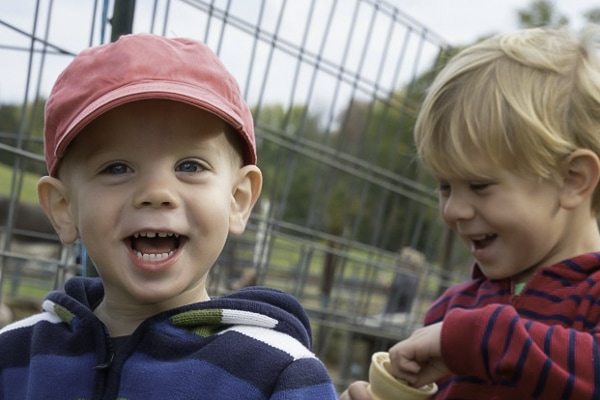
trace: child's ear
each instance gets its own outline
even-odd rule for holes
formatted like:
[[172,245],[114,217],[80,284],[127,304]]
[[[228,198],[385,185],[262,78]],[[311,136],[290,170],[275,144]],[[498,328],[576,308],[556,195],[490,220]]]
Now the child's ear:
[[246,224],[251,212],[259,197],[262,186],[262,174],[259,168],[254,165],[246,165],[238,170],[236,180],[232,191],[230,217],[229,232],[233,234],[240,234],[244,232]]
[[560,198],[561,206],[567,209],[573,209],[585,203],[591,206],[591,202],[596,188],[600,179],[600,160],[597,154],[587,149],[577,149],[567,159],[565,174]]
[[67,244],[71,244],[75,242],[78,236],[78,231],[71,212],[68,194],[65,185],[58,179],[44,175],[38,182],[38,195],[39,201],[46,214],[53,225],[62,243]]

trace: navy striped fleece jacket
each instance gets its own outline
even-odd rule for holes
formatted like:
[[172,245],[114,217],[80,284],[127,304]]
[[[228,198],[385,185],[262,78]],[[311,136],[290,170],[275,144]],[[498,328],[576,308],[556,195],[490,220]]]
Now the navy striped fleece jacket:
[[526,399],[573,400],[600,399],[600,253],[591,253],[575,257],[537,271],[519,295],[514,295],[514,284],[510,279],[491,281],[485,278],[476,265],[472,280],[449,289],[429,310],[425,318],[425,325],[442,321],[442,359],[455,374],[438,382],[440,389],[435,399],[455,399],[522,400]]
[[98,279],[72,278],[65,287],[65,292],[51,292],[43,303],[44,312],[8,326],[0,331],[0,400],[40,399],[63,400],[102,399],[120,400],[251,399],[338,399],[325,366],[308,350],[311,344],[310,325],[304,310],[292,296],[276,290],[256,287],[244,289],[228,296],[175,309],[159,314],[144,321],[130,337],[115,349],[105,327],[91,310],[103,297],[103,287]]

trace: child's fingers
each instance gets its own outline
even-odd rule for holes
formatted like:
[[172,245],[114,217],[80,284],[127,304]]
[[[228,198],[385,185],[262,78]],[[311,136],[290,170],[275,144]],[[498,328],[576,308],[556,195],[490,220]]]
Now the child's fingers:
[[417,362],[411,357],[407,357],[402,354],[397,352],[393,353],[390,352],[390,364],[389,369],[392,374],[396,376],[395,371],[399,374],[411,374],[413,375],[419,373],[421,369],[421,365]]
[[414,382],[410,382],[416,387],[421,387],[427,384],[433,383],[446,376],[451,372],[445,365],[441,360],[436,360],[422,366],[421,370],[415,378]]
[[415,361],[411,359],[404,357],[401,353],[395,352],[392,359],[392,353],[390,353],[390,362],[389,366],[386,366],[388,370],[393,376],[397,378],[405,381],[412,385],[414,384],[417,378],[417,374],[421,371],[421,365]]
[[404,341],[398,343],[389,350],[390,362],[390,366],[393,371],[397,371],[399,373],[407,373],[414,374],[418,373],[421,367],[420,363],[419,351],[412,338],[409,338]]
[[[441,360],[440,353],[441,330],[442,324],[438,323],[417,330],[409,337],[393,346],[389,351],[390,359],[390,373],[396,377],[417,386],[423,382],[428,383],[435,381],[432,377],[440,378],[437,364],[441,364],[441,368],[446,371],[445,366]],[[429,371],[431,367],[434,371]],[[427,368],[424,372],[423,368]]]
[[[397,363],[404,362],[403,359],[415,362],[419,364],[424,363],[431,359],[436,359],[441,357],[441,323],[438,323],[418,329],[409,337],[393,346],[389,351],[392,362]],[[409,371],[415,372],[414,366],[410,367],[410,364],[406,364]]]
[[356,381],[351,384],[346,391],[343,392],[340,397],[340,400],[372,400],[372,399],[367,390],[368,382],[362,381]]

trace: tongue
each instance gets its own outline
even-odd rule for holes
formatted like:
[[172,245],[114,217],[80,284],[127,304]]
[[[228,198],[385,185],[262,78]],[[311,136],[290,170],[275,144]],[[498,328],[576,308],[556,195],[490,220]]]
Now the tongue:
[[144,254],[156,254],[167,253],[177,248],[176,238],[172,237],[166,237],[144,238],[140,237],[132,240],[132,248]]

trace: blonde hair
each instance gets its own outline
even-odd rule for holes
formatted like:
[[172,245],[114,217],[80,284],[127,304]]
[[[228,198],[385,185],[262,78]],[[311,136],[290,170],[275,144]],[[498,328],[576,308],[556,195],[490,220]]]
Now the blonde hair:
[[[427,169],[437,176],[471,178],[480,176],[473,158],[482,159],[495,166],[560,182],[562,161],[577,148],[590,149],[600,156],[600,67],[594,41],[598,30],[590,27],[580,36],[563,29],[529,29],[495,36],[467,48],[454,57],[438,75],[428,91],[416,122],[415,139],[418,156]],[[595,211],[600,210],[600,191],[596,189],[592,206]]]

